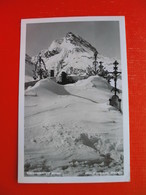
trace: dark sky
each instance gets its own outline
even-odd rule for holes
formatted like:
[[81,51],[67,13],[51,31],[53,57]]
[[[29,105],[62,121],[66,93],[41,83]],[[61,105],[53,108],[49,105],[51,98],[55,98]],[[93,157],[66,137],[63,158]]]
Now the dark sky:
[[117,21],[94,21],[96,22],[88,21],[90,22],[85,21],[81,22],[80,21],[78,22],[68,22],[46,23],[41,23],[27,24],[26,31],[26,53],[30,55],[31,56],[33,56],[39,53],[42,49],[46,49],[49,47],[53,40],[61,38],[65,36],[67,32],[71,32],[77,35],[79,35],[84,39],[90,43],[96,48],[98,52],[105,56],[110,57],[114,57],[120,59],[120,41],[119,26],[119,22]]

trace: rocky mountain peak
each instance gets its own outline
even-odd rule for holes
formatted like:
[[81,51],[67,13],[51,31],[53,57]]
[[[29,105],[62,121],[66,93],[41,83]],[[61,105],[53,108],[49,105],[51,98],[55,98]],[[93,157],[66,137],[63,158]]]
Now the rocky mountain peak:
[[93,52],[95,52],[93,53],[97,52],[96,48],[94,48],[91,44],[81,37],[72,33],[73,32],[68,32],[65,37],[66,41],[68,41],[72,44],[76,46],[82,47],[83,48],[84,46],[85,49],[89,49]]
[[72,32],[68,32],[65,37],[67,41],[68,40],[70,41],[77,38],[77,36],[75,36]]

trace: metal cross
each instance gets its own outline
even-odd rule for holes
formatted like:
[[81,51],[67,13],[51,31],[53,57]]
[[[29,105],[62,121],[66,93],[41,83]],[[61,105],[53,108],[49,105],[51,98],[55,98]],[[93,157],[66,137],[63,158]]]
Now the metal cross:
[[115,82],[114,85],[113,89],[111,90],[115,92],[115,97],[117,94],[116,93],[120,91],[117,89],[117,77],[122,73],[116,70],[118,70],[118,67],[117,67],[119,63],[118,64],[117,60],[112,64],[114,64],[114,68],[113,66],[114,71],[112,72],[107,72],[113,74],[114,82]]
[[95,51],[94,54],[95,61],[96,61],[98,53],[98,51]]
[[97,68],[98,62],[96,61],[94,61],[93,64],[95,68],[95,74],[97,72]]
[[98,66],[97,58],[98,52],[96,50],[94,53],[95,62],[94,60],[93,64],[95,68],[95,75],[97,71],[97,64]]

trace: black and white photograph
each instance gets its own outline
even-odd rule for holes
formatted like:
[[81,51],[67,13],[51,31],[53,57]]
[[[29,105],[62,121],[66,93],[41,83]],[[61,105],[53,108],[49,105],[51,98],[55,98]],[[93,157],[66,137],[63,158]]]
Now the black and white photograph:
[[19,121],[18,176],[18,182],[23,183],[61,183],[122,182],[130,180],[129,147],[129,122],[128,99],[127,64],[126,52],[125,21],[124,17],[79,17],[32,19],[22,19],[21,24],[20,70],[19,79]]

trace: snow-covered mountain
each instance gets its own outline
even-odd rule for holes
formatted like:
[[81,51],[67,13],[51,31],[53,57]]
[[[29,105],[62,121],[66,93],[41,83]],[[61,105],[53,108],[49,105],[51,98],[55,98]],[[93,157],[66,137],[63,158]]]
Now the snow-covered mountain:
[[[76,35],[71,32],[68,32],[65,37],[62,38],[57,40],[54,40],[48,49],[40,51],[40,53],[45,63],[48,70],[54,70],[56,76],[57,75],[63,71],[70,75],[70,74],[81,75],[85,75],[90,71],[94,69],[94,67],[93,63],[95,59],[94,55],[97,51],[95,47],[94,47],[88,42],[79,36]],[[102,61],[105,68],[106,69],[110,71],[113,70],[113,63],[116,59],[111,59],[107,57],[105,57],[99,53],[97,56],[97,62]],[[35,57],[32,57],[32,62],[36,63],[37,59],[37,56],[33,56]]]

